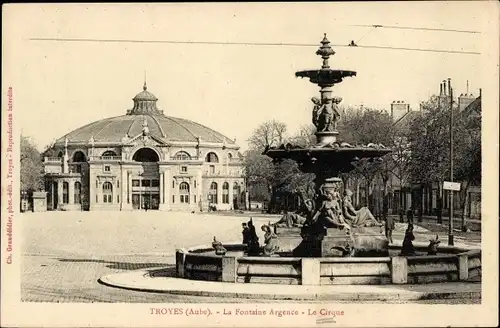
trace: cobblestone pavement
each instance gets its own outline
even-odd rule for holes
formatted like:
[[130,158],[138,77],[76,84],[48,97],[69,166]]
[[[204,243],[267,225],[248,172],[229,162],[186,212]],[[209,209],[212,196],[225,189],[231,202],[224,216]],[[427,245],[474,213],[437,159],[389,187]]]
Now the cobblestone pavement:
[[[98,279],[104,275],[138,269],[170,266],[173,273],[175,260],[174,255],[175,249],[203,244],[210,244],[214,235],[220,240],[228,242],[241,240],[241,222],[246,221],[246,217],[236,217],[181,213],[150,212],[145,213],[123,212],[61,212],[29,213],[21,216],[24,240],[22,246],[21,281],[21,300],[29,302],[97,302],[184,303],[242,303],[273,302],[254,300],[187,296],[140,292],[108,287],[98,283]],[[429,300],[418,303],[463,303],[480,302],[480,300]],[[259,226],[270,221],[276,221],[276,218],[254,218],[254,222]],[[426,241],[428,236],[425,231],[417,235],[417,240]],[[396,230],[395,239],[399,239],[400,232]]]

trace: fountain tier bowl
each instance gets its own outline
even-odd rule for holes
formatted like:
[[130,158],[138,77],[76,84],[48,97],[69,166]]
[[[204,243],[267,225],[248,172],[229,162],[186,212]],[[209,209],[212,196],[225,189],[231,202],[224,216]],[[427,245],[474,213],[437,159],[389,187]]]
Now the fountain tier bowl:
[[341,70],[323,69],[317,70],[306,70],[300,71],[295,73],[296,77],[309,78],[311,83],[322,85],[331,85],[336,84],[342,82],[343,78],[348,77],[356,76],[357,73],[355,71],[345,70]]
[[438,250],[438,255],[426,255],[427,244],[416,244],[417,256],[399,257],[400,246],[389,246],[389,256],[383,257],[347,257],[315,258],[285,257],[290,254],[283,254],[279,257],[250,257],[243,255],[246,245],[240,244],[223,244],[228,252],[223,256],[215,255],[213,248],[209,246],[200,246],[185,250],[176,250],[176,277],[187,279],[239,283],[257,283],[299,285],[338,285],[417,284],[440,282],[463,281],[480,276],[481,264],[481,251],[451,246],[441,246]]
[[391,149],[382,148],[354,147],[349,148],[345,147],[343,148],[339,146],[316,148],[296,148],[284,146],[278,148],[272,148],[265,151],[265,155],[277,161],[284,159],[290,159],[296,161],[300,166],[302,171],[315,173],[316,168],[321,169],[327,167],[338,172],[348,172],[354,169],[353,163],[363,158],[379,158],[391,152]]
[[283,146],[279,148],[271,148],[265,152],[266,155],[274,159],[283,159],[288,158],[300,162],[311,160],[322,162],[323,161],[329,162],[332,161],[343,161],[350,162],[357,158],[374,158],[381,157],[391,152],[391,149],[381,148],[355,147],[347,148],[338,147],[306,148],[297,148]]

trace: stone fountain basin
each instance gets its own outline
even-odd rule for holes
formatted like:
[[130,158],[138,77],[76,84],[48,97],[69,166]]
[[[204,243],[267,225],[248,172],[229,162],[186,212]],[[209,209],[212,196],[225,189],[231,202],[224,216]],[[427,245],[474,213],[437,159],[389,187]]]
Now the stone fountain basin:
[[257,283],[299,285],[365,285],[398,284],[420,284],[442,282],[464,281],[481,276],[481,249],[467,249],[462,247],[442,246],[438,249],[438,255],[426,255],[427,244],[414,243],[418,255],[406,257],[399,256],[400,246],[389,246],[389,257],[335,257],[311,258],[289,257],[289,254],[282,254],[278,257],[248,257],[243,254],[246,244],[223,244],[227,251],[225,256],[216,255],[211,246],[199,246],[187,249],[176,250],[176,277],[187,279],[239,283]]

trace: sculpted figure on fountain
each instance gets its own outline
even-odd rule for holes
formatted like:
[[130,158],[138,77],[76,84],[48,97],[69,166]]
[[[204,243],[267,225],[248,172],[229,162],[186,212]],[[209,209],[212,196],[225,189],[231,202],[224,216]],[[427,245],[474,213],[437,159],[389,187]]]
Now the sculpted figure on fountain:
[[313,113],[313,117],[312,121],[318,132],[332,132],[337,130],[337,123],[340,118],[340,115],[337,104],[343,99],[339,97],[332,98],[328,98],[321,100],[316,97],[310,99],[314,104]]
[[378,222],[367,207],[363,207],[359,210],[356,210],[352,204],[352,190],[346,189],[344,194],[345,194],[343,202],[343,212],[345,217],[351,224],[351,226],[356,227],[382,226],[382,223]]
[[277,236],[273,231],[273,229],[271,229],[271,224],[267,224],[269,225],[262,225],[261,230],[265,232],[264,239],[265,246],[262,249],[264,257],[265,256],[271,256],[275,254],[275,253],[279,251]]
[[317,129],[318,129],[319,117],[321,113],[320,109],[322,108],[322,104],[320,99],[316,97],[312,97],[311,100],[312,101],[314,105],[312,118],[312,122]]
[[334,131],[335,124],[334,117],[335,116],[333,108],[331,99],[327,99],[320,109],[320,112],[318,120],[318,124],[317,128],[318,132],[330,132]]

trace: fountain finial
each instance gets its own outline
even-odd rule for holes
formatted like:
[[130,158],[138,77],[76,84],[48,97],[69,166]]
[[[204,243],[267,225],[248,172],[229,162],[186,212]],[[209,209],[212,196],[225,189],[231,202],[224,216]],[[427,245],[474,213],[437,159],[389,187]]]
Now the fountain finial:
[[321,56],[323,58],[323,62],[322,69],[329,69],[330,67],[328,61],[328,60],[330,56],[335,54],[335,51],[331,48],[330,43],[331,42],[327,39],[327,35],[328,34],[324,33],[324,37],[322,41],[321,42],[322,45],[320,47],[316,52],[316,54]]

